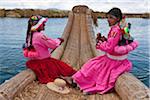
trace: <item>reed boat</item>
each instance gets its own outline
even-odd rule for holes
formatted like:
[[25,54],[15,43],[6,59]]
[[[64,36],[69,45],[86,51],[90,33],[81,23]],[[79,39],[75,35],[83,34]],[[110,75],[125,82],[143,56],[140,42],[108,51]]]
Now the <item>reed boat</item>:
[[[36,76],[32,70],[28,69],[26,69],[10,79],[10,80],[0,85],[0,100],[150,100],[150,89],[146,86],[143,83],[130,73],[125,73],[120,76],[119,77],[116,82],[113,92],[110,92],[102,95],[98,94],[89,95],[85,95],[79,90],[71,88],[70,89],[71,92],[68,94],[60,94],[53,91],[47,88],[45,84],[41,84],[36,80]],[[84,63],[91,58],[102,55],[100,51],[99,53],[95,48],[96,41],[95,38],[93,26],[92,14],[92,10],[90,9],[86,6],[82,5],[78,5],[78,6],[73,7],[72,11],[69,14],[68,21],[64,30],[62,37],[65,40],[63,44],[59,47],[52,53],[52,57],[59,59],[72,66],[73,66],[74,69],[79,70]]]

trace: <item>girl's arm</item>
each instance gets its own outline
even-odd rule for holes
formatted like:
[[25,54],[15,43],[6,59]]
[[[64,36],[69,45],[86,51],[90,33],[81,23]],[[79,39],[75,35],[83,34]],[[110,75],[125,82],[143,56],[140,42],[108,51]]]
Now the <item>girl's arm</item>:
[[42,37],[41,42],[45,44],[48,48],[55,49],[61,44],[61,40],[59,39],[53,39],[48,37],[44,35],[42,35]]
[[101,42],[100,42],[96,45],[96,49],[99,49],[106,52],[112,52],[113,51],[115,46],[117,46],[120,39],[120,34],[122,34],[118,31],[120,30],[113,30],[115,31],[111,31],[108,37],[107,41]]

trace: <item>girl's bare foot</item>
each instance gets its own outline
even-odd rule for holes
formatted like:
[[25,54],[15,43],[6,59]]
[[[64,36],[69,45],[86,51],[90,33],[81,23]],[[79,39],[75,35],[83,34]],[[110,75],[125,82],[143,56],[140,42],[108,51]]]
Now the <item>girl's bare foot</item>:
[[71,77],[67,77],[66,75],[66,77],[62,76],[59,77],[63,79],[69,84],[72,84],[72,78]]
[[66,81],[66,82],[74,88],[78,87],[77,86],[77,84],[73,82],[73,81],[72,77],[69,77],[65,76],[67,77],[61,76],[59,77],[63,79]]
[[93,93],[87,92],[83,92],[83,95],[91,95]]

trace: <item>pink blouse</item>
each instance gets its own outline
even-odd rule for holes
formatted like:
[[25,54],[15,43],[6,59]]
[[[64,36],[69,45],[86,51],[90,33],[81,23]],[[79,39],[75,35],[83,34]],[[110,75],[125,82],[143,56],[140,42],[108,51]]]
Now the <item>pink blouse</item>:
[[[61,41],[58,39],[54,39],[46,37],[43,32],[35,32],[34,34],[33,32],[32,44],[34,47],[36,51],[37,52],[33,51],[35,52],[29,51],[27,56],[25,56],[31,59],[42,59],[47,58],[51,56],[51,51],[55,49],[60,45]],[[25,49],[24,51],[24,57],[25,55]]]
[[119,46],[118,43],[122,35],[121,32],[121,30],[118,24],[117,24],[113,26],[112,26],[109,32],[107,41],[100,43],[96,46],[96,48],[106,52],[112,55],[117,56],[125,55],[129,53],[129,52],[133,50],[138,46],[138,42],[137,41],[133,41],[133,42],[127,45],[123,46]]

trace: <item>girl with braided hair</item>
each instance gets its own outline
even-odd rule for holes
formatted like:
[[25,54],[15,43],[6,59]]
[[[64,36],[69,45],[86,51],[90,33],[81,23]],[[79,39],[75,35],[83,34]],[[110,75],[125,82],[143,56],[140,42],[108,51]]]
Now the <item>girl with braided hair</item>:
[[44,34],[45,23],[46,23],[48,19],[38,15],[36,16],[31,16],[28,22],[28,27],[26,37],[26,42],[23,46],[23,52],[24,56],[28,58],[29,59],[26,63],[26,65],[29,69],[33,70],[37,77],[40,83],[45,83],[52,82],[57,78],[61,76],[71,76],[76,72],[72,67],[61,61],[53,58],[51,56],[51,52],[57,48],[64,40],[61,38],[54,39],[50,38],[45,35]]

